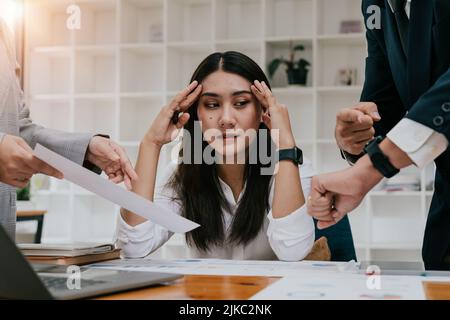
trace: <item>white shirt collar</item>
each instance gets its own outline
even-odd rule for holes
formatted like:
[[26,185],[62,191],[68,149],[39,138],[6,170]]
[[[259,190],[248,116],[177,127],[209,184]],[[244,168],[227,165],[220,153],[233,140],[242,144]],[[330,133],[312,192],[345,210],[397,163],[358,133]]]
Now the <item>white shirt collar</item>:
[[233,193],[231,187],[224,181],[219,177],[218,178],[219,182],[224,194],[224,195],[229,203],[232,205],[236,205],[241,199],[243,195],[246,188],[246,185],[247,181],[244,182],[244,184],[243,188],[238,197],[237,201],[235,201]]

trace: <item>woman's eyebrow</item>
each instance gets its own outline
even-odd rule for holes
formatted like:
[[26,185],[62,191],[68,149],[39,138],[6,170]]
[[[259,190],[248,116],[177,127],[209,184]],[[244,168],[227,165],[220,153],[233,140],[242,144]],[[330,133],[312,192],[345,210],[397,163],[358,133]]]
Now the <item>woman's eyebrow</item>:
[[243,94],[248,94],[252,95],[252,92],[251,92],[247,90],[240,90],[242,91],[237,91],[232,94],[232,96],[235,96]]
[[[232,96],[237,96],[243,94],[248,94],[252,95],[252,93],[250,91],[246,90],[241,90],[232,93]],[[220,97],[222,96],[216,93],[208,92],[203,92],[200,97],[206,96],[213,97]]]
[[206,92],[204,93],[202,93],[200,97],[206,96],[215,97],[220,97],[220,95],[216,93]]

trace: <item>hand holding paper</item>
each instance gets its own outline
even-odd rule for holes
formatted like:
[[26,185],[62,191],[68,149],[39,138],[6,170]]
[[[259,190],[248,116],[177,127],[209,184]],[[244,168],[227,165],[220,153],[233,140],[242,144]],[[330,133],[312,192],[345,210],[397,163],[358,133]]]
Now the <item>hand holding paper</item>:
[[198,224],[171,212],[132,192],[124,189],[67,159],[37,143],[34,150],[35,156],[50,165],[64,174],[64,178],[122,207],[166,228],[171,231],[177,233],[184,233],[199,227]]
[[131,190],[131,181],[139,179],[132,166],[130,161],[124,149],[111,139],[99,136],[94,136],[90,141],[86,155],[86,159],[100,168],[106,173],[111,181],[115,183],[119,183],[123,181],[128,190]]

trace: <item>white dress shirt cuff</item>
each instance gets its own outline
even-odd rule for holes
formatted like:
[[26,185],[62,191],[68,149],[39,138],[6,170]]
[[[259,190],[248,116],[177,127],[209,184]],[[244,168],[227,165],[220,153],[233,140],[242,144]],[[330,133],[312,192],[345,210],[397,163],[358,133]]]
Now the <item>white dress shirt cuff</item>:
[[[119,228],[120,232],[119,233],[119,239],[125,243],[139,241],[139,242],[151,239],[153,236],[150,231],[152,228],[153,224],[149,221],[144,222],[135,226],[129,225],[122,217],[119,213]],[[120,238],[123,237],[123,239]]]
[[[304,248],[305,254],[301,259],[308,254],[314,242],[314,223],[312,218],[307,213],[307,207],[305,205],[286,216],[281,218],[274,218],[272,214],[272,210],[268,213],[269,225],[267,231],[267,235],[271,242],[275,242],[281,244],[285,249],[296,247],[299,245]],[[297,252],[298,255],[301,252]]]
[[126,223],[119,213],[118,222],[116,237],[116,246],[122,250],[121,255],[122,258],[141,258],[147,256],[151,252],[152,248],[152,240],[154,236],[153,228],[154,224],[149,221],[140,224],[133,227]]
[[398,147],[407,154],[417,167],[423,168],[435,159],[447,149],[448,145],[448,139],[442,134],[420,123],[404,117],[386,136]]

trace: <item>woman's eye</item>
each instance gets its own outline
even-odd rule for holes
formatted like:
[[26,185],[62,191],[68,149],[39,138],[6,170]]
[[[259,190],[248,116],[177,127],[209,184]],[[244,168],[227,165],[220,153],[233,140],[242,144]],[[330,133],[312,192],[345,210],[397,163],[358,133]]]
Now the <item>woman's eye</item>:
[[236,102],[236,103],[235,105],[239,107],[242,107],[248,104],[250,102],[246,100],[242,100],[244,101],[240,101]]
[[205,103],[205,106],[210,109],[213,109],[218,107],[219,105],[218,103],[214,103],[210,102],[212,103]]

